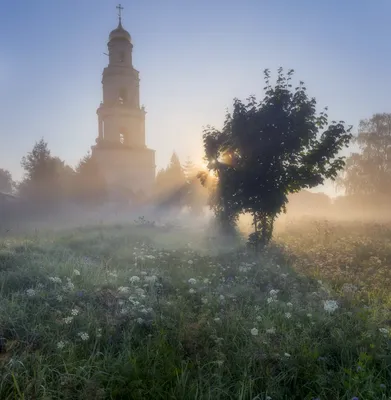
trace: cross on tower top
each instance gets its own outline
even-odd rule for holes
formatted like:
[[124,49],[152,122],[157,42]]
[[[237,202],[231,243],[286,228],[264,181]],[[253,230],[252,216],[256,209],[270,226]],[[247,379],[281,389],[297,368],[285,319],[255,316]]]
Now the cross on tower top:
[[119,10],[118,11],[119,23],[121,23],[121,18],[122,10],[125,8],[120,4],[115,8]]

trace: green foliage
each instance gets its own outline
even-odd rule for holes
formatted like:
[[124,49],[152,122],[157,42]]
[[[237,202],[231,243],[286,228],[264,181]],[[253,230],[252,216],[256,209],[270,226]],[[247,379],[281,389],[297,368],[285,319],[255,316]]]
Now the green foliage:
[[81,159],[76,168],[76,173],[73,181],[74,189],[74,196],[77,201],[89,204],[101,204],[107,197],[107,186],[104,178],[94,157],[89,153]]
[[208,167],[217,177],[217,188],[213,204],[214,212],[222,219],[231,222],[241,213],[249,213],[253,216],[254,232],[250,239],[251,243],[264,245],[269,242],[272,235],[274,220],[279,213],[285,210],[289,194],[298,192],[305,188],[312,188],[323,183],[325,179],[335,179],[339,170],[344,167],[344,158],[338,156],[339,151],[348,144],[351,138],[351,127],[346,128],[343,122],[332,122],[328,124],[327,114],[323,112],[316,116],[316,99],[308,97],[303,81],[293,90],[291,82],[293,74],[292,69],[285,76],[280,68],[275,86],[271,86],[269,71],[265,71],[266,86],[264,99],[258,103],[253,95],[244,103],[235,98],[232,114],[227,114],[223,129],[219,131],[209,127],[204,131],[203,140]]
[[[371,303],[367,309],[345,297],[339,297],[323,283],[298,274],[285,261],[289,257],[276,247],[269,247],[266,253],[256,256],[241,250],[218,255],[202,254],[190,247],[163,250],[158,240],[166,237],[166,232],[151,227],[120,226],[83,228],[59,234],[40,235],[30,239],[8,239],[0,242],[0,372],[2,379],[0,398],[5,400],[18,398],[95,399],[214,399],[218,400],[289,399],[351,399],[356,396],[367,400],[388,399],[390,395],[390,322]],[[332,312],[325,311],[324,300],[337,300],[338,308]],[[181,230],[177,239],[187,242],[195,233]],[[341,243],[351,241],[347,227]],[[304,241],[303,249],[311,253],[308,243]],[[370,241],[375,229],[368,227]]]
[[7,170],[0,168],[0,192],[8,193],[12,193],[13,192],[14,182],[13,182],[11,173]]
[[359,145],[361,152],[352,154],[346,161],[346,167],[338,182],[340,187],[343,187],[348,195],[356,195],[385,196],[389,199],[391,195],[391,114],[384,113],[382,114],[375,114],[369,119],[361,120],[359,126],[358,132],[353,141]]
[[42,139],[38,142],[36,142],[33,148],[27,155],[22,158],[21,164],[25,172],[25,177],[18,187],[19,194],[24,198],[41,202],[43,204],[53,204],[69,198],[71,187],[71,180],[74,173],[73,169],[67,165],[57,157],[52,157],[47,143]]
[[186,177],[187,189],[185,200],[185,204],[189,209],[192,214],[196,216],[203,214],[203,208],[207,205],[208,199],[208,191],[201,183],[197,177],[200,169],[188,158],[185,163],[184,168],[184,172]]
[[177,155],[174,152],[166,169],[163,169],[159,171],[156,178],[155,197],[155,201],[162,207],[167,207],[173,209],[179,209],[184,206],[187,189],[186,175]]

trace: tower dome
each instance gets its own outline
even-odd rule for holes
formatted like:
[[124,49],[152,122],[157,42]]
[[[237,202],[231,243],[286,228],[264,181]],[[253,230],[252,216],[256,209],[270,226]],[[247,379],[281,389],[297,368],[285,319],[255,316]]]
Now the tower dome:
[[120,20],[117,28],[112,31],[111,32],[109,36],[109,41],[116,39],[124,39],[130,42],[131,42],[131,36],[128,31],[127,31],[122,27],[121,20]]

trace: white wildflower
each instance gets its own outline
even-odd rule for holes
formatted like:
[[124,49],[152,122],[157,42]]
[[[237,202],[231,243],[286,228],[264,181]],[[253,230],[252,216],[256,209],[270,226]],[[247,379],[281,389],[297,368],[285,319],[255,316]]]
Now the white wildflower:
[[266,333],[269,334],[275,334],[276,330],[273,326],[272,328],[266,329]]
[[289,358],[290,357],[292,356],[288,353],[284,353],[284,356]]
[[351,293],[356,292],[358,288],[354,285],[349,283],[345,283],[342,287],[342,290],[346,293]]
[[205,278],[203,281],[204,284],[209,284],[210,282],[208,278]]
[[222,321],[221,320],[219,317],[215,317],[217,318],[214,318],[214,321],[218,323]]
[[80,276],[81,274],[79,270],[75,269],[74,268],[73,274],[77,276]]
[[134,305],[136,306],[140,304],[140,302],[136,300],[135,299],[133,296],[130,296],[128,300]]
[[273,297],[276,297],[279,292],[279,290],[272,289],[271,291],[270,289],[269,295]]
[[331,313],[337,310],[338,308],[338,303],[334,300],[327,300],[325,301],[324,302],[324,310],[329,313]]
[[256,319],[258,322],[262,321],[262,316],[257,316]]
[[144,289],[140,288],[137,288],[135,291],[137,295],[139,295],[141,297],[145,297],[145,293]]
[[219,297],[221,301],[224,301],[225,300],[225,296],[224,295],[220,295]]
[[196,292],[196,290],[192,288],[190,288],[189,291],[190,294],[195,294]]
[[137,276],[133,276],[129,278],[129,280],[131,283],[135,283],[140,282],[140,278]]
[[194,285],[197,283],[196,279],[192,278],[191,277],[188,281],[189,284]]
[[201,301],[203,304],[207,304],[208,303],[208,299],[206,297],[202,297],[201,300]]
[[79,314],[79,310],[77,309],[72,309],[71,312],[72,317],[73,316],[77,316]]
[[27,296],[32,297],[36,295],[36,291],[34,289],[30,288],[31,289],[27,289],[26,292]]
[[188,263],[190,265],[191,265],[195,263],[191,260],[189,260]]
[[268,297],[270,298],[267,298],[267,303],[270,304],[277,301],[276,300],[276,299],[272,297]]
[[127,293],[131,290],[130,289],[129,287],[124,287],[122,286],[118,288],[118,291],[121,293]]
[[63,341],[59,341],[57,344],[57,348],[61,350],[65,347],[65,342]]
[[103,337],[102,336],[102,328],[98,328],[97,331],[96,337],[99,338]]
[[383,335],[388,336],[389,334],[389,329],[387,328],[379,328],[379,330]]
[[56,297],[57,301],[61,302],[63,299],[64,298],[60,295],[59,295]]
[[292,314],[288,312],[286,312],[285,315],[286,318],[289,319],[292,317]]
[[111,277],[116,278],[118,277],[118,274],[115,272],[110,272],[107,274]]
[[141,318],[137,318],[137,320],[136,320],[138,324],[143,324],[144,320]]
[[257,328],[253,328],[250,330],[251,334],[251,335],[256,336],[257,336],[259,332]]
[[49,277],[49,280],[53,282],[54,283],[62,283],[62,282],[61,278],[57,277]]
[[89,338],[89,334],[85,332],[79,332],[78,335],[83,341],[87,341]]
[[288,302],[287,305],[289,307],[293,307],[293,304],[290,302]]
[[72,323],[73,319],[73,317],[71,316],[69,317],[67,317],[63,318],[63,322],[68,325]]
[[72,290],[74,289],[74,285],[69,279],[66,286],[67,289]]
[[311,313],[307,313],[307,316],[308,318],[312,318],[312,314]]

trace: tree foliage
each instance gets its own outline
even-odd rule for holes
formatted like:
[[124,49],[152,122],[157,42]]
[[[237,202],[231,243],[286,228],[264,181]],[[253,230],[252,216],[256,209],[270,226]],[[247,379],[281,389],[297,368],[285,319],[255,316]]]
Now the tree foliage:
[[197,178],[200,168],[193,163],[189,157],[184,164],[184,172],[186,177],[186,181],[187,187],[185,198],[185,204],[193,215],[196,216],[203,214],[204,208],[207,204],[208,200],[208,191],[201,183]]
[[69,196],[71,192],[71,181],[74,170],[65,164],[61,159],[52,156],[47,143],[42,139],[38,142],[36,142],[33,148],[27,155],[22,158],[21,164],[25,172],[24,178],[18,187],[19,193],[22,197],[32,200],[38,201],[42,204],[56,203],[60,202]]
[[371,118],[367,119],[361,120],[358,129],[358,133],[354,138],[354,142],[360,147],[360,152],[356,152],[347,158],[345,169],[338,180],[338,185],[344,188],[347,195],[376,195],[391,196],[391,114],[384,113],[382,114],[374,114]]
[[[351,127],[346,128],[343,122],[332,122],[328,124],[327,112],[316,113],[316,99],[308,97],[303,81],[293,90],[292,85],[293,69],[285,75],[280,67],[275,85],[271,86],[269,70],[265,70],[265,96],[259,103],[254,96],[250,96],[245,103],[235,98],[232,113],[227,113],[222,131],[209,127],[204,131],[203,140],[208,169],[216,175],[217,180],[212,207],[219,218],[228,223],[234,223],[240,213],[252,214],[254,231],[248,240],[257,246],[265,244],[271,239],[274,221],[277,215],[285,210],[289,193],[295,193],[304,188],[311,188],[323,183],[325,179],[335,179],[338,173],[344,166],[344,159],[338,153],[351,139]],[[200,174],[200,179],[205,182],[206,174]]]
[[11,173],[7,170],[3,169],[0,168],[0,192],[8,193],[12,193],[13,191],[14,184]]
[[155,197],[158,204],[162,207],[175,208],[179,209],[184,206],[185,197],[187,188],[185,172],[176,153],[174,152],[171,157],[170,162],[166,169],[163,169],[159,171],[156,178]]
[[106,200],[108,195],[106,181],[100,170],[95,158],[93,157],[91,153],[87,153],[79,162],[75,170],[75,174],[73,184],[74,197],[76,201],[89,204],[100,204]]

